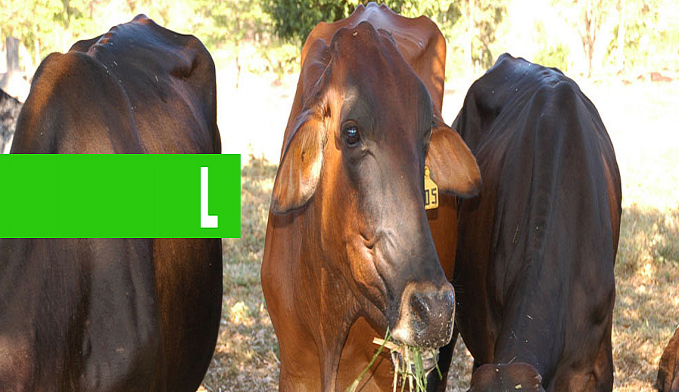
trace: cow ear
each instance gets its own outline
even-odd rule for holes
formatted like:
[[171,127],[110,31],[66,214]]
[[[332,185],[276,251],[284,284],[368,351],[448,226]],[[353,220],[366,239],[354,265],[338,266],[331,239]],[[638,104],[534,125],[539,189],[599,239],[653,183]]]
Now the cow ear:
[[432,179],[436,182],[441,192],[453,193],[462,197],[472,197],[478,195],[481,185],[481,178],[479,168],[473,155],[458,133],[437,119],[433,130],[425,163],[430,169]]
[[276,214],[284,214],[292,210],[304,206],[314,194],[319,180],[323,158],[323,150],[325,142],[325,133],[321,128],[323,124],[320,120],[307,113],[303,113],[295,131],[283,153],[273,188],[271,206],[272,212]]

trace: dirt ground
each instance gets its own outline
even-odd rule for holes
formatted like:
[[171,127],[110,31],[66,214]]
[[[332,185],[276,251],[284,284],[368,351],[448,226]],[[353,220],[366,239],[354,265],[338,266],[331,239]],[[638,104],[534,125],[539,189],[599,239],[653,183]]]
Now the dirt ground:
[[[617,296],[614,316],[613,349],[615,368],[615,391],[650,391],[656,376],[658,361],[664,347],[679,322],[679,183],[679,82],[661,83],[634,80],[631,84],[615,76],[603,81],[576,80],[598,109],[613,141],[623,182],[623,217],[616,269]],[[260,285],[259,274],[269,199],[282,139],[294,93],[297,75],[290,75],[277,82],[271,78],[244,75],[240,80],[240,88],[235,90],[233,73],[227,70],[219,74],[219,123],[225,152],[241,153],[243,165],[242,184],[242,239],[224,239],[225,270],[224,279],[225,287],[222,326],[215,356],[202,388],[211,391],[268,391],[276,388],[279,367],[277,342],[268,316]],[[469,383],[472,359],[459,339],[449,379],[449,391],[467,390]],[[443,115],[450,124],[458,111],[471,80],[446,85]],[[257,158],[249,161],[249,154]]]

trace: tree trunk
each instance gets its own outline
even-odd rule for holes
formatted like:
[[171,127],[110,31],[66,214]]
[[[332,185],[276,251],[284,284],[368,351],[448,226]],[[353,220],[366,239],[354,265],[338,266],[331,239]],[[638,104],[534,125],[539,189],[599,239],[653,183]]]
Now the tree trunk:
[[236,60],[237,74],[235,88],[238,89],[239,87],[239,82],[241,71],[241,65],[239,60],[240,54],[237,48],[237,52],[235,62]]
[[588,72],[587,76],[588,78],[592,76],[592,63],[597,31],[599,27],[600,21],[597,14],[598,10],[594,8],[595,6],[592,0],[587,0],[585,5],[584,14],[584,29],[580,31],[581,38],[585,54],[588,61]]
[[625,40],[626,28],[624,14],[625,0],[618,0],[617,7],[619,21],[617,41],[618,52],[617,59],[617,68],[618,72],[624,71],[625,65],[625,59],[624,52]]
[[594,47],[593,43],[590,43],[588,46],[588,51],[587,55],[588,59],[588,78],[591,78],[592,74],[592,61],[593,57]]
[[7,73],[9,74],[15,71],[19,71],[19,56],[18,52],[19,46],[19,40],[13,37],[8,36],[6,39],[6,46],[7,50],[6,54],[7,66]]
[[467,58],[469,62],[469,68],[470,74],[473,74],[474,69],[473,56],[473,42],[475,26],[474,18],[475,18],[474,12],[475,6],[475,0],[469,0],[468,19],[468,38],[466,52]]
[[40,49],[41,51],[40,45],[40,41],[39,36],[37,30],[37,26],[35,25],[34,24],[33,29],[34,37],[36,37],[35,42],[35,54],[34,52],[35,59],[34,66],[36,69],[39,65],[41,61],[41,56]]

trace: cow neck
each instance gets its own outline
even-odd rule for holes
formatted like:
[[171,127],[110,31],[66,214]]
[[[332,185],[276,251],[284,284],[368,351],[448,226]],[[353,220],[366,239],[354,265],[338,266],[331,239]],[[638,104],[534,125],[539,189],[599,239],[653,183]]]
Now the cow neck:
[[539,312],[529,310],[530,306],[524,306],[520,304],[508,310],[505,316],[506,320],[496,339],[494,357],[494,363],[507,364],[522,362],[532,365],[545,380],[550,380],[558,360],[558,355],[553,354],[562,352],[562,339],[554,337],[560,336],[560,331],[552,331],[553,326],[541,322]]
[[[520,236],[517,243],[508,244],[501,242],[511,248],[505,250],[507,261],[503,263],[494,262],[488,267],[494,269],[495,284],[489,287],[489,292],[504,291],[502,303],[490,306],[502,310],[494,313],[502,316],[494,320],[496,334],[493,363],[508,363],[522,362],[532,365],[546,382],[551,379],[563,348],[563,322],[555,323],[546,316],[552,314],[544,308],[546,302],[565,297],[564,292],[559,294],[548,300],[540,288],[538,276],[560,276],[556,271],[550,273],[546,270],[557,267],[546,261],[547,256],[538,252],[531,246],[533,237],[529,235]],[[521,221],[519,227],[535,227]],[[563,305],[554,302],[551,306],[558,307]],[[498,239],[496,237],[493,242],[497,244]],[[541,269],[542,275],[536,269]],[[503,248],[502,244],[497,246]]]
[[[373,343],[373,338],[380,335],[377,331],[376,327],[370,324],[366,317],[358,316],[352,324],[343,347],[337,376],[338,384],[341,388],[345,387],[351,384],[365,368],[370,362],[378,347],[377,345]],[[383,349],[382,353],[376,360],[364,377],[358,389],[365,388],[370,391],[370,388],[377,389],[381,386],[390,385],[393,379],[393,371],[394,367],[389,354],[389,350]]]
[[[316,345],[321,366],[321,378],[325,390],[333,391],[347,387],[358,376],[374,353],[373,337],[378,336],[373,325],[367,320],[371,318],[360,309],[374,305],[364,298],[355,296],[359,288],[349,286],[342,269],[334,266],[337,261],[327,258],[332,254],[343,254],[344,249],[328,249],[333,246],[322,238],[322,227],[306,223],[322,221],[321,217],[328,218],[330,214],[323,211],[322,202],[325,193],[322,185],[317,191],[304,216],[306,233],[302,248],[300,271],[303,275],[312,276],[315,282],[320,282],[314,291],[306,294],[319,299],[315,316],[309,319],[317,329],[314,334],[319,338]],[[352,331],[361,335],[359,345],[349,337]],[[387,361],[389,366],[380,366],[388,369],[382,372],[388,375],[391,363]],[[340,369],[347,369],[346,374],[340,374]],[[344,356],[346,360],[342,361],[343,353],[353,353]],[[362,360],[355,360],[358,354]]]
[[327,268],[327,249],[322,249],[321,228],[313,222],[320,222],[321,210],[319,200],[321,195],[320,188],[308,205],[293,213],[294,217],[292,223],[293,231],[301,233],[290,245],[296,260],[289,282],[304,282],[304,284],[292,284],[291,288],[296,303],[303,305],[296,308],[297,322],[306,335],[307,345],[313,342],[315,349],[316,360],[306,364],[301,364],[300,368],[307,371],[315,366],[319,366],[320,380],[324,390],[331,391],[336,390],[336,380],[342,348],[352,323],[342,315],[349,314],[356,303],[348,288],[344,287],[344,279],[333,270]]

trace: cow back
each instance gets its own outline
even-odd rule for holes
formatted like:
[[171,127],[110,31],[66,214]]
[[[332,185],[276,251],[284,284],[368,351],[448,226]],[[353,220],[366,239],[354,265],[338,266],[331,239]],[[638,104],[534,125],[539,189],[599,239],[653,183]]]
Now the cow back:
[[221,144],[216,123],[216,83],[214,62],[202,43],[193,36],[177,34],[158,25],[141,14],[130,23],[113,27],[108,33],[96,38],[76,43],[67,54],[53,53],[42,62],[35,74],[30,95],[18,119],[16,138],[11,148],[14,153],[220,153]]

